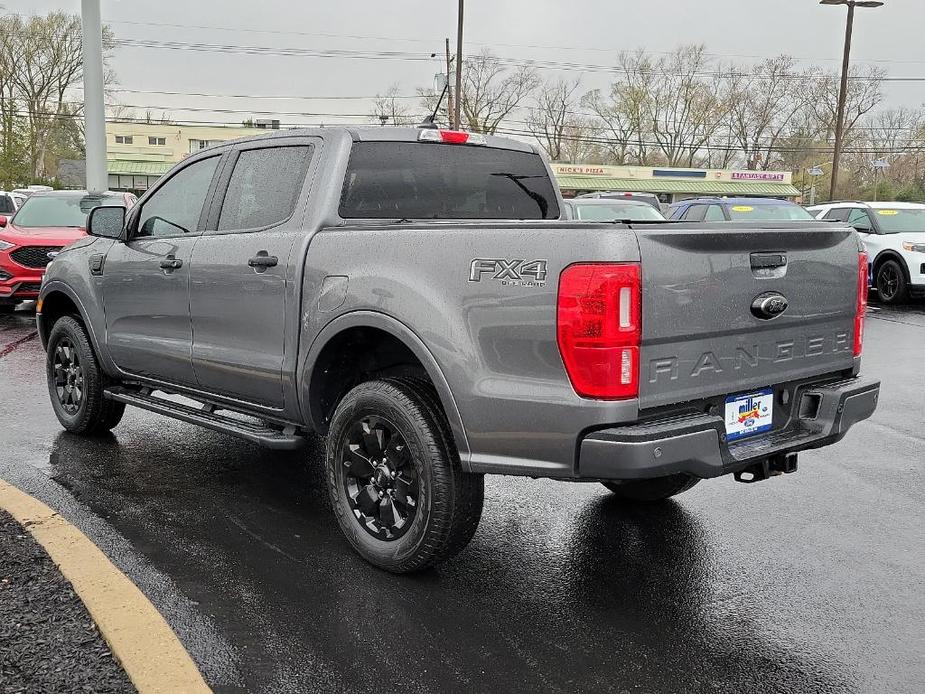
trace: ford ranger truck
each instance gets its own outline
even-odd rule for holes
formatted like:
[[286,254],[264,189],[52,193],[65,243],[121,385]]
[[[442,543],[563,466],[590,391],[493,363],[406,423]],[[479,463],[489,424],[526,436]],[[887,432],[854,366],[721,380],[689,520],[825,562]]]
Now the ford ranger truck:
[[876,408],[880,383],[859,376],[866,294],[866,262],[854,229],[814,221],[750,223],[582,223],[561,221],[562,202],[547,162],[532,144],[436,128],[325,128],[282,132],[217,145],[191,155],[160,179],[131,210],[105,206],[92,211],[88,237],[64,249],[47,268],[37,307],[51,403],[64,429],[86,436],[111,430],[128,405],[240,437],[273,449],[296,449],[312,433],[326,437],[326,478],[335,515],[350,545],[369,562],[395,573],[423,569],[457,554],[471,539],[481,518],[485,473],[599,483],[626,502],[658,502],[727,473],[751,482],[796,471],[798,452],[834,444]]

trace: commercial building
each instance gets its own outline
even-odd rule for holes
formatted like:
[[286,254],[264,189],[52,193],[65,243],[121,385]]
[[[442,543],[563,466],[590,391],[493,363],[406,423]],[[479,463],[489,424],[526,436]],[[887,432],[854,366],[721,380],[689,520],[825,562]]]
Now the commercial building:
[[261,129],[279,129],[279,121],[257,121],[253,127],[191,125],[113,121],[106,124],[107,154],[107,167],[110,189],[143,192],[176,163],[191,154],[211,145],[237,138],[259,134]]
[[693,197],[706,196],[752,196],[792,198],[800,195],[800,191],[792,185],[792,172],[673,168],[668,167],[614,166],[554,163],[552,168],[564,196],[569,197],[583,193],[602,191],[645,192],[657,194],[663,202],[669,203]]

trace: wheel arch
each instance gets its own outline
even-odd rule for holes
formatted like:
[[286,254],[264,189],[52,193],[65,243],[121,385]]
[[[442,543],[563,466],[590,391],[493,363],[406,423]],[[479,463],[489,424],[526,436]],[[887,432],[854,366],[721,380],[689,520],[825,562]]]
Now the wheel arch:
[[319,385],[324,379],[328,362],[325,356],[338,347],[345,336],[354,335],[358,331],[378,331],[387,336],[391,346],[400,346],[413,356],[434,386],[450,426],[463,467],[468,470],[470,450],[460,414],[448,382],[435,358],[423,341],[405,324],[389,315],[372,311],[356,311],[341,315],[324,326],[314,339],[305,356],[300,362],[299,394],[302,412],[313,429],[324,434],[327,430],[325,409],[319,399]]
[[40,304],[36,314],[38,332],[43,349],[47,347],[48,337],[55,322],[64,315],[74,315],[81,321],[89,336],[94,350],[98,356],[100,352],[99,344],[91,322],[82,303],[74,291],[64,283],[53,281],[42,288],[39,300]]
[[883,263],[890,259],[898,262],[903,272],[907,285],[911,280],[911,275],[907,263],[900,253],[892,249],[885,249],[878,254],[873,261],[872,276],[872,284],[876,287],[876,275]]

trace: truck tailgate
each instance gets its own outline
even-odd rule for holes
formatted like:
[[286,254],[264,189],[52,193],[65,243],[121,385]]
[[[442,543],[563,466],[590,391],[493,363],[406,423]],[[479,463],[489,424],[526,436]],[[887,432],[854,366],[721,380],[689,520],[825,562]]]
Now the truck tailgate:
[[[708,225],[664,225],[648,228],[635,227],[640,250],[643,278],[640,407],[645,408],[746,391],[802,378],[853,368],[854,320],[857,307],[859,245],[853,229],[813,223],[783,223],[773,228],[737,224],[726,229]],[[752,305],[760,295],[783,296],[788,307],[777,316]]]

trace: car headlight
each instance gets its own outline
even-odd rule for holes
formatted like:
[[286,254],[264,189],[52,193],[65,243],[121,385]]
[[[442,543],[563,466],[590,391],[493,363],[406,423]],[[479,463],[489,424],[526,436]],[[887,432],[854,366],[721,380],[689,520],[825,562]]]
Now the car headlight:
[[15,244],[2,240],[0,240],[0,251],[7,250],[11,248],[15,247]]
[[903,242],[902,246],[904,250],[912,252],[921,252],[925,253],[925,244],[921,243]]

